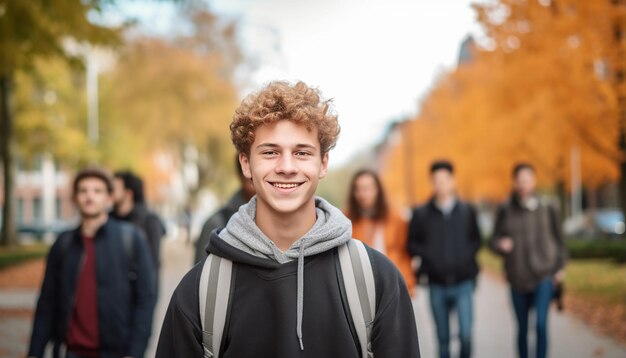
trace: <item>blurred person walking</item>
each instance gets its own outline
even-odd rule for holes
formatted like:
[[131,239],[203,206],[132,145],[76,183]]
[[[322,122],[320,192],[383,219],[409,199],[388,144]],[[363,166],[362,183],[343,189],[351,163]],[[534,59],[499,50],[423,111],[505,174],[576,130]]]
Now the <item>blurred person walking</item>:
[[507,279],[511,287],[511,296],[518,324],[517,347],[520,358],[528,358],[528,324],[530,311],[534,308],[536,316],[536,358],[546,358],[548,349],[548,334],[547,329],[549,308],[553,293],[553,287],[564,279],[564,268],[567,258],[567,253],[563,240],[557,211],[537,195],[535,170],[533,166],[527,163],[516,164],[513,170],[513,180],[514,190],[509,200],[501,205],[498,209],[493,237],[490,241],[490,248],[503,257]]
[[386,255],[396,266],[403,276],[409,292],[413,296],[415,278],[411,268],[411,259],[407,250],[407,223],[399,213],[389,207],[381,181],[377,174],[373,170],[364,169],[357,172],[351,180],[346,216],[352,221],[352,236],[364,242],[369,246]]
[[53,357],[99,357],[104,358],[143,357],[151,331],[152,315],[156,300],[152,258],[143,233],[133,225],[109,218],[108,212],[112,204],[113,185],[110,176],[102,169],[92,168],[79,171],[73,183],[73,199],[81,218],[80,225],[74,230],[62,233],[52,246],[48,255],[45,275],[36,309],[28,357],[42,357],[49,342],[54,344]]
[[238,156],[236,162],[237,173],[240,184],[239,190],[230,198],[228,202],[215,213],[207,219],[202,228],[200,236],[196,242],[194,264],[198,263],[208,256],[206,249],[211,234],[213,230],[225,227],[232,215],[238,211],[239,207],[248,202],[255,194],[255,190],[251,180],[246,178],[243,174]]
[[139,227],[144,233],[149,246],[156,273],[157,285],[158,287],[158,273],[160,266],[160,249],[161,241],[166,232],[165,228],[160,218],[153,212],[149,210],[145,201],[144,186],[143,180],[131,171],[118,171],[114,173],[113,185],[114,189],[113,193],[114,207],[111,213],[113,218],[123,221],[130,222]]
[[470,357],[472,351],[473,295],[479,269],[476,260],[476,255],[481,243],[480,233],[477,222],[476,212],[472,206],[460,200],[457,196],[453,165],[448,161],[437,161],[431,164],[430,173],[434,195],[430,201],[415,209],[409,225],[408,242],[408,250],[410,254],[421,259],[419,273],[428,276],[430,304],[436,327],[439,349],[439,357],[446,358],[450,356],[450,330],[449,323],[451,312],[457,310],[461,348],[460,357]]

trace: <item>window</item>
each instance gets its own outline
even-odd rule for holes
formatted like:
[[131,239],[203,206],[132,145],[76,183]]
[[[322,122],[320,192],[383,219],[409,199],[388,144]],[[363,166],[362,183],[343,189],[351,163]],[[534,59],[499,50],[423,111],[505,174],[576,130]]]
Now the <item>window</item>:
[[43,218],[43,205],[41,197],[37,197],[33,199],[33,220],[36,221],[41,221]]
[[22,198],[18,198],[17,203],[17,222],[19,223],[23,223],[25,218],[25,214],[24,199]]

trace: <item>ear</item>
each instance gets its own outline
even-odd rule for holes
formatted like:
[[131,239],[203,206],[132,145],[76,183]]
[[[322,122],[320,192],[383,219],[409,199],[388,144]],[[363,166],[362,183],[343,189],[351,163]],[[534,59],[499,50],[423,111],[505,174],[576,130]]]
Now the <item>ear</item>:
[[323,156],[322,159],[321,168],[319,177],[320,179],[324,178],[327,174],[329,155],[327,151]]
[[241,166],[243,175],[248,179],[252,179],[252,178],[249,159],[247,155],[243,153],[239,153],[239,159]]

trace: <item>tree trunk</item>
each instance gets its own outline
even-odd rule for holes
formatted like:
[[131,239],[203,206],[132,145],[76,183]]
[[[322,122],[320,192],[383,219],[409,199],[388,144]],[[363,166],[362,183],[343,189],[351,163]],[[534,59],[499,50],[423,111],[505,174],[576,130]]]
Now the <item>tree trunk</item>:
[[13,245],[17,242],[17,238],[15,214],[15,200],[14,191],[15,175],[13,133],[12,112],[11,105],[12,77],[8,74],[4,75],[0,75],[0,156],[3,166],[3,190],[4,195],[2,215],[2,233],[0,239],[0,246],[9,246]]

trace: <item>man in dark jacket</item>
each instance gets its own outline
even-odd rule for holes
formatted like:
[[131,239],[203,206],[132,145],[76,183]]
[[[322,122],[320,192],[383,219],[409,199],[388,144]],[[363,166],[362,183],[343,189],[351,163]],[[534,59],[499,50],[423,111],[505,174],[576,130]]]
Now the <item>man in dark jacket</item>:
[[237,157],[236,164],[237,172],[240,183],[240,188],[230,199],[227,204],[218,210],[217,212],[207,219],[202,228],[201,233],[196,243],[196,248],[194,260],[194,264],[198,263],[208,256],[206,249],[211,232],[216,229],[225,227],[231,216],[238,211],[239,207],[246,203],[255,195],[255,191],[251,181],[244,176],[243,175],[241,165]]
[[431,308],[436,325],[440,357],[450,357],[449,347],[450,335],[449,322],[451,310],[456,310],[459,317],[459,332],[461,344],[461,357],[471,357],[473,309],[473,292],[478,271],[476,260],[476,253],[480,246],[480,237],[475,210],[468,204],[461,201],[455,196],[454,167],[449,161],[437,161],[432,164],[430,172],[434,191],[434,196],[429,202],[414,210],[412,219],[409,225],[408,250],[412,256],[418,256],[421,260],[420,272],[428,277]]
[[[231,137],[238,151],[244,175],[253,182],[257,194],[231,218],[225,229],[210,236],[207,251],[214,257],[222,257],[232,261],[232,277],[228,307],[223,333],[216,356],[223,358],[299,358],[327,357],[358,358],[363,356],[344,297],[337,260],[338,248],[351,241],[351,224],[342,212],[314,194],[320,179],[326,176],[329,150],[335,145],[339,130],[336,116],[328,113],[328,102],[321,101],[319,92],[300,82],[294,85],[283,82],[273,82],[261,91],[246,98],[236,111],[231,124]],[[402,276],[385,256],[372,249],[366,248],[372,265],[375,287],[376,314],[371,325],[371,350],[375,357],[415,358],[420,356],[415,320],[411,300]],[[163,325],[156,354],[158,358],[172,357],[199,358],[204,356],[199,301],[199,289],[204,260],[192,269],[182,280],[173,295]]]
[[142,233],[135,226],[108,218],[108,211],[112,203],[112,183],[107,173],[99,169],[85,169],[76,176],[73,186],[73,197],[81,218],[80,226],[74,230],[61,234],[52,246],[48,255],[45,275],[36,309],[28,357],[43,357],[48,342],[54,343],[54,357],[100,357],[104,358],[143,357],[150,334],[153,311],[156,299],[151,255]]
[[114,190],[113,194],[114,202],[114,209],[111,214],[116,219],[133,223],[143,230],[147,239],[158,276],[158,270],[160,266],[160,248],[161,240],[165,234],[165,228],[160,218],[153,212],[149,210],[146,204],[145,199],[143,180],[130,171],[119,171],[114,174]]

